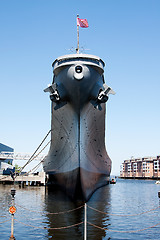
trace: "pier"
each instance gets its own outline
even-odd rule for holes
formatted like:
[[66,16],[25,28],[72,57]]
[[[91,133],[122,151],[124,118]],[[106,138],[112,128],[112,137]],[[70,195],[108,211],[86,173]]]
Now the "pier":
[[14,182],[17,183],[21,184],[22,186],[29,185],[27,186],[32,186],[45,185],[46,183],[46,174],[43,172],[39,172],[38,174],[34,174],[24,175],[16,176],[15,180],[10,176],[4,175],[0,175],[0,183],[5,185],[6,184],[13,184]]

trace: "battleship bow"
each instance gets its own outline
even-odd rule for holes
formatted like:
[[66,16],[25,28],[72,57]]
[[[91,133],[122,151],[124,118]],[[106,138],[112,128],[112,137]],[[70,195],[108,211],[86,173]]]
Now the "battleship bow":
[[109,180],[111,168],[111,161],[106,151],[105,144],[105,120],[106,108],[105,104],[108,99],[108,94],[114,94],[113,90],[104,83],[104,62],[98,57],[86,54],[73,54],[71,55],[67,55],[57,58],[53,63],[53,71],[54,75],[52,84],[47,87],[44,91],[50,93],[50,98],[52,102],[51,137],[51,144],[49,152],[43,163],[44,170],[48,175],[50,184],[56,184],[60,187],[73,199],[81,199],[87,201],[95,190],[100,187],[107,184]]

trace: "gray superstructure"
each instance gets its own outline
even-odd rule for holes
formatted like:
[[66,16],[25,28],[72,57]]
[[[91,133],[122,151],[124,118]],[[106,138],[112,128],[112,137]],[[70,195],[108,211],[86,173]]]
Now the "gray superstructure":
[[108,183],[111,169],[111,161],[106,151],[105,144],[105,114],[106,110],[105,103],[108,99],[108,93],[114,93],[112,89],[105,84],[103,72],[104,72],[104,62],[98,57],[85,54],[73,54],[57,58],[53,63],[53,83],[43,91],[50,92],[50,98],[52,102],[51,136],[51,144],[49,152],[44,161],[44,170],[49,176],[49,182],[59,185],[68,195],[74,199],[80,198],[84,200],[88,200],[92,193],[98,188]]

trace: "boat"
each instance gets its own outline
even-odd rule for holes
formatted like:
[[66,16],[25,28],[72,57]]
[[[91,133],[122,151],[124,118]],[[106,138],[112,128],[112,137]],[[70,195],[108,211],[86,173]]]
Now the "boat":
[[113,178],[110,180],[110,184],[116,184],[116,180],[117,179]]
[[111,168],[111,160],[107,153],[105,145],[105,127],[106,103],[110,94],[114,94],[114,92],[104,81],[104,64],[103,60],[96,56],[87,54],[77,53],[62,56],[57,58],[53,63],[53,82],[44,91],[50,93],[51,105],[51,144],[48,154],[44,160],[43,165],[44,170],[48,176],[48,183],[52,186],[56,185],[66,192],[66,194],[74,200],[82,199],[87,202],[95,190],[109,183]]
[[156,181],[155,184],[160,184],[160,181]]

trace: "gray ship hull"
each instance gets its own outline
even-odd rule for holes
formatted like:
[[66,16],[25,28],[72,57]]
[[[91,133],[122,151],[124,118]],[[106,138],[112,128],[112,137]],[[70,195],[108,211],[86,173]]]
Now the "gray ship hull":
[[53,65],[54,69],[54,73],[53,84],[44,91],[50,91],[50,97],[52,101],[51,138],[51,144],[49,152],[43,163],[44,170],[49,176],[49,182],[57,185],[63,189],[72,199],[81,199],[87,201],[96,189],[108,183],[111,169],[111,161],[106,151],[105,144],[105,120],[106,108],[105,103],[108,98],[108,93],[112,91],[104,82],[103,73],[103,62],[99,58],[99,64],[97,58],[90,55],[70,55],[62,57],[56,60]]

